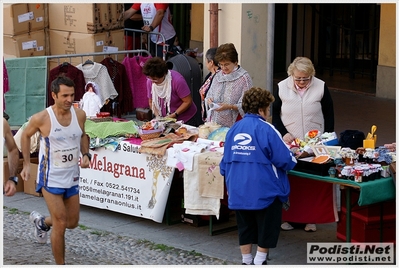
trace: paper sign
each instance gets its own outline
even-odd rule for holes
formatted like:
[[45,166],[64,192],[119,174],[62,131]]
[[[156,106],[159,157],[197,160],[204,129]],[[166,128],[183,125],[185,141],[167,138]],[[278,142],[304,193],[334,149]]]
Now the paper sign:
[[18,16],[18,22],[21,23],[26,21],[33,20],[34,18],[34,13],[32,12],[27,12],[29,13],[22,14]]

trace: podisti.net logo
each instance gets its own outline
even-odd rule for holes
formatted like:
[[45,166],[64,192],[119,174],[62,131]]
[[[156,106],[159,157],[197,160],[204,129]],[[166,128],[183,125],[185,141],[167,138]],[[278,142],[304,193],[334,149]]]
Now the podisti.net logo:
[[314,263],[357,264],[390,264],[394,263],[394,248],[393,243],[307,243],[307,263]]

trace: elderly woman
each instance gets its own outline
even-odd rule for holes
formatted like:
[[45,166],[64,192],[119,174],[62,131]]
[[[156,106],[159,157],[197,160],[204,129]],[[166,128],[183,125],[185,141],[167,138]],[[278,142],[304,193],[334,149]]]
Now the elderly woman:
[[182,75],[176,71],[168,69],[166,62],[162,59],[158,57],[154,57],[146,61],[146,62],[143,68],[143,74],[147,76],[147,95],[149,99],[149,106],[155,116],[175,118],[182,121],[186,124],[194,126],[198,126],[195,116],[197,109],[193,102],[190,89]]
[[[238,229],[239,243],[242,256],[242,264],[248,265],[252,263],[256,265],[267,264],[267,255],[269,248],[275,248],[279,237],[283,203],[287,202],[290,191],[287,175],[287,171],[293,169],[297,161],[285,144],[277,130],[266,121],[269,116],[271,103],[275,100],[271,92],[260,88],[254,87],[245,92],[242,103],[242,107],[245,112],[244,118],[232,126],[227,133],[224,154],[220,164],[220,172],[225,178],[228,195],[228,205],[230,209],[235,210]],[[252,244],[257,244],[257,250],[254,260],[252,254]]]
[[204,101],[208,91],[212,83],[214,76],[220,69],[218,65],[218,63],[215,59],[217,48],[211,48],[209,49],[208,49],[205,55],[206,65],[206,67],[209,72],[205,78],[203,83],[199,91],[201,98],[202,103],[201,104],[202,111],[201,112],[203,121],[206,121],[207,116]]
[[221,70],[215,74],[211,85],[205,98],[205,102],[207,107],[208,121],[214,122],[222,126],[231,127],[236,122],[238,117],[242,117],[244,113],[241,106],[243,94],[252,87],[252,80],[248,72],[239,65],[238,64],[238,54],[233,43],[229,43],[218,46],[215,57]]
[[[308,131],[316,129],[322,132],[334,132],[334,117],[333,102],[329,91],[325,82],[315,77],[315,70],[311,60],[305,57],[296,57],[287,69],[288,77],[278,84],[278,88],[274,96],[272,120],[273,124],[283,137],[284,141],[289,144],[296,138],[303,139]],[[292,192],[291,191],[290,201],[292,205],[289,211],[283,213],[283,219],[288,221],[300,223],[308,223],[305,227],[305,231],[316,231],[316,227],[315,223],[325,223],[330,221],[334,221],[335,217],[325,217],[311,208],[316,207],[322,207],[322,204],[316,201],[324,200],[326,203],[333,199],[331,185],[327,183],[317,182],[307,182],[297,183],[301,180],[292,179],[290,180]],[[294,227],[286,221],[280,226],[284,230],[290,230]],[[332,207],[331,203],[326,205]]]

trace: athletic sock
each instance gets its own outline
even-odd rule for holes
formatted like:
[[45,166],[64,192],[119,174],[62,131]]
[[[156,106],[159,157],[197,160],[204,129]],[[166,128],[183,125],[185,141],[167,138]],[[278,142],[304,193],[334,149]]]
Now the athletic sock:
[[242,263],[244,263],[248,265],[249,265],[253,262],[252,261],[253,258],[251,253],[247,254],[242,254]]
[[257,265],[262,265],[262,263],[266,260],[267,256],[267,253],[261,252],[259,251],[258,250],[254,259],[254,264]]

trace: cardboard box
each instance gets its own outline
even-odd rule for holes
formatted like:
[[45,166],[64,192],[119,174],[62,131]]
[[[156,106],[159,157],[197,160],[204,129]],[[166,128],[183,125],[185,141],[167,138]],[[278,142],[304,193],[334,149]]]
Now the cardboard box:
[[43,195],[41,194],[36,192],[36,187],[37,183],[36,183],[38,167],[38,164],[34,163],[31,163],[30,166],[30,178],[28,181],[24,181],[24,193],[32,195],[41,197]]
[[83,33],[100,33],[100,32],[123,28],[123,20],[119,20],[120,15],[123,11],[123,4],[80,4],[72,3],[66,4],[58,3],[56,4],[49,4],[49,28],[53,30],[69,31]]
[[[50,44],[50,51],[51,55],[79,54],[99,52],[116,51],[120,51],[124,50],[124,29],[108,31],[102,33],[92,34],[72,32],[53,30],[49,30]],[[82,59],[81,57],[71,57],[71,63],[68,59],[64,60],[75,66],[82,63],[88,59],[96,62],[100,62],[107,56],[97,56],[93,58],[89,56]],[[120,63],[124,57],[123,53],[117,56]],[[57,61],[56,59],[52,59],[52,61]]]
[[3,48],[4,58],[16,58],[23,57],[44,56],[49,54],[49,48],[47,34],[47,30],[42,30],[19,35],[3,35]]
[[26,3],[22,4],[3,4],[3,35],[17,35],[26,33],[34,31],[42,30],[48,26],[48,4],[40,3]]
[[[23,159],[19,159],[17,171],[18,179],[18,184],[16,188],[17,188],[17,192],[23,192],[24,190],[24,184],[22,179],[20,175],[21,172],[23,167]],[[9,173],[8,162],[8,158],[3,158],[3,183],[5,183],[8,179],[10,177]]]

